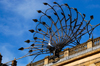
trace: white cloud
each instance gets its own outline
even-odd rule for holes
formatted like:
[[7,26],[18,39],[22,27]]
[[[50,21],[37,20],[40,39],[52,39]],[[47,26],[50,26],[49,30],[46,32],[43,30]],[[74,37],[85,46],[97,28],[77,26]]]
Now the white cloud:
[[[38,13],[35,11],[40,9],[43,10],[45,9],[45,6],[41,3],[43,3],[42,1],[30,0],[31,1],[27,0],[18,0],[20,1],[16,0],[17,1],[13,0],[14,1],[8,0],[0,0],[0,5],[2,5],[2,7],[0,7],[3,11],[4,13],[8,13],[3,15],[5,17],[0,17],[0,33],[5,34],[2,36],[4,36],[3,38],[8,35],[12,36],[14,38],[10,38],[9,36],[8,40],[9,38],[11,39],[15,39],[17,35],[18,36],[21,38],[16,40],[19,41],[17,40],[21,40],[23,34],[26,33],[27,30],[27,33],[30,28],[32,29],[36,26],[33,25],[36,25],[32,23],[34,22],[28,22],[32,20],[32,18],[34,18],[38,17]],[[14,49],[15,52],[15,49],[14,47],[19,45],[20,44],[16,45],[16,42],[14,41],[12,41],[14,44],[4,43],[0,43],[1,44],[2,44],[0,47],[0,51],[3,56],[3,60],[2,62],[4,63],[10,61],[14,59],[14,57],[19,58],[19,57],[22,53],[22,56],[26,54],[26,50],[25,52],[20,52],[20,54],[20,55],[16,54],[19,53],[19,52],[16,52],[17,53],[10,51]],[[18,66],[24,66],[33,59],[29,57],[27,58],[24,59],[24,60],[22,59],[23,60],[18,60]],[[18,43],[23,43],[21,42],[20,42]],[[23,61],[25,60],[26,60],[27,61]],[[3,42],[5,42],[4,40]],[[13,45],[15,44],[15,46]],[[11,16],[12,15],[14,16]],[[24,19],[21,19],[22,18]],[[5,39],[6,41],[6,38]]]
[[[1,23],[0,26],[0,32],[6,35],[10,35],[17,36],[22,35],[27,29],[28,31],[29,25],[27,25],[27,24],[16,20],[16,18],[12,18],[14,17],[10,18],[8,17],[7,19],[3,18],[2,17],[3,20],[1,21],[5,21]],[[4,22],[5,22],[5,23],[4,24]]]
[[[1,21],[0,28],[0,32],[1,32],[6,35],[20,36],[19,35],[21,36],[23,33],[26,33],[24,32],[30,29],[31,26],[32,28],[31,29],[33,29],[35,26],[34,26],[33,28],[33,24],[34,25],[36,25],[32,23],[34,22],[27,22],[30,21],[34,18],[38,17],[39,14],[35,11],[41,9],[41,10],[45,10],[45,6],[41,3],[44,3],[42,1],[28,0],[24,0],[20,1],[16,0],[18,1],[12,0],[14,1],[8,0],[0,0],[0,4],[2,4],[3,11],[4,9],[5,11],[3,12],[8,12],[13,14],[13,18],[11,15],[11,18],[9,13],[8,15],[10,16],[4,15],[7,17],[1,18],[0,19],[0,23]],[[22,18],[24,19],[21,19]]]
[[31,17],[36,17],[37,15],[36,9],[37,11],[39,9],[44,10],[45,8],[45,7],[42,3],[43,1],[29,0],[15,1],[6,0],[2,0],[1,3],[2,4],[3,4],[5,9],[8,10],[15,12],[15,13],[20,15],[21,16],[25,17],[27,19]]
[[14,47],[14,46],[8,43],[0,43],[2,46],[0,46],[0,51],[2,56],[3,54],[2,60],[3,58],[2,62],[4,62],[2,63],[10,61],[10,59],[14,59],[13,53],[9,51],[11,50],[10,49]]

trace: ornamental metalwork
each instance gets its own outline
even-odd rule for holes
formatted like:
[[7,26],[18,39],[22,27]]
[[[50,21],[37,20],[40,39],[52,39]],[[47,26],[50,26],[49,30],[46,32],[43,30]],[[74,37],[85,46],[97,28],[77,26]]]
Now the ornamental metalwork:
[[[33,60],[30,62],[32,63],[35,58],[39,55],[44,54],[51,54],[49,55],[53,54],[54,55],[49,58],[49,59],[53,59],[57,57],[59,58],[60,55],[59,54],[64,48],[65,47],[69,48],[70,46],[70,48],[80,44],[80,41],[83,35],[84,37],[85,33],[86,35],[87,33],[89,38],[93,38],[93,33],[92,33],[95,28],[100,25],[100,24],[95,25],[91,25],[90,23],[93,18],[93,15],[91,15],[89,20],[85,20],[86,15],[84,14],[80,14],[82,13],[78,12],[77,8],[69,7],[70,6],[66,3],[61,5],[56,2],[52,2],[55,4],[53,5],[51,5],[47,3],[42,3],[45,5],[51,7],[49,8],[44,12],[40,10],[37,10],[37,12],[42,14],[39,19],[33,19],[33,20],[36,24],[35,30],[31,29],[32,30],[28,30],[32,33],[33,33],[33,40],[27,40],[24,42],[32,44],[30,46],[25,48],[23,47],[19,48],[19,50],[29,49],[27,50],[29,50],[27,54],[22,57],[21,57],[17,59],[14,60],[16,60],[20,59],[24,57],[30,56],[34,56]],[[85,44],[82,46],[85,47]],[[71,51],[73,51],[72,49]]]
[[35,30],[31,29],[32,30],[28,30],[32,33],[33,33],[33,40],[27,40],[24,42],[31,43],[30,47],[24,48],[22,47],[18,49],[20,50],[29,49],[29,56],[34,55],[36,55],[35,58],[39,55],[44,54],[52,53],[54,56],[49,59],[54,59],[55,57],[59,57],[59,52],[61,52],[64,47],[72,47],[77,45],[80,44],[80,41],[83,35],[88,34],[90,39],[92,36],[93,38],[93,34],[92,33],[95,28],[100,25],[100,24],[95,25],[91,25],[90,23],[93,18],[93,14],[91,17],[90,15],[90,20],[85,20],[86,15],[84,14],[80,14],[82,13],[78,12],[77,8],[69,7],[68,3],[60,5],[56,2],[52,2],[55,4],[52,7],[51,5],[47,3],[42,3],[45,5],[51,7],[49,8],[44,12],[40,10],[37,10],[38,13],[42,13],[42,17],[41,15],[39,19],[33,19],[33,21],[37,23]]

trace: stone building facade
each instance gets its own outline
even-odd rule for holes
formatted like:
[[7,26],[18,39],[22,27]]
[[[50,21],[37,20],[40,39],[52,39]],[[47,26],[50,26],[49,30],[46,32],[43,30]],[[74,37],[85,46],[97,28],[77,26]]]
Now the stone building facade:
[[[71,48],[68,48],[61,52],[60,53],[60,58],[56,58],[53,60],[51,60],[53,59],[49,60],[49,56],[48,56],[43,59],[31,64],[31,66],[100,66],[100,37],[97,38],[92,40],[93,39],[90,39],[86,42],[84,43]],[[27,66],[30,66],[30,64],[27,64]]]

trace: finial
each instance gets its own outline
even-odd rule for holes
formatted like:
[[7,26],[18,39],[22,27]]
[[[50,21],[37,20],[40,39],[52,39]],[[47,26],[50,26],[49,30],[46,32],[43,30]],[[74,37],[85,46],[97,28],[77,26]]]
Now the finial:
[[15,56],[14,59],[15,60],[16,60]]

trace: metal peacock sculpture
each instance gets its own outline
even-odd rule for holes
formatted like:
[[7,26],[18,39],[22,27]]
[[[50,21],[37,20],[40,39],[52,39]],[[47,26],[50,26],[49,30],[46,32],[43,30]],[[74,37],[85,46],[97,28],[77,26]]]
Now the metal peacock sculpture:
[[27,53],[25,56],[22,57],[36,55],[34,59],[39,55],[43,54],[47,54],[51,53],[55,56],[53,57],[59,57],[59,52],[61,52],[64,47],[72,47],[77,45],[80,44],[80,41],[83,35],[84,36],[86,34],[90,35],[89,36],[90,39],[93,35],[92,33],[95,28],[100,25],[100,24],[95,25],[91,25],[90,22],[93,18],[93,14],[91,17],[90,15],[90,20],[85,20],[86,15],[85,14],[81,14],[76,8],[69,7],[69,5],[68,4],[64,4],[60,5],[56,2],[52,2],[55,4],[52,6],[47,3],[43,3],[43,4],[48,6],[51,8],[49,8],[44,12],[43,12],[40,10],[36,11],[39,13],[40,13],[44,14],[38,19],[33,19],[34,22],[39,23],[36,26],[35,30],[31,29],[32,30],[28,30],[32,33],[33,33],[33,40],[27,40],[24,42],[31,43],[30,47],[24,48],[22,47],[18,49],[20,50],[29,49],[28,55]]

